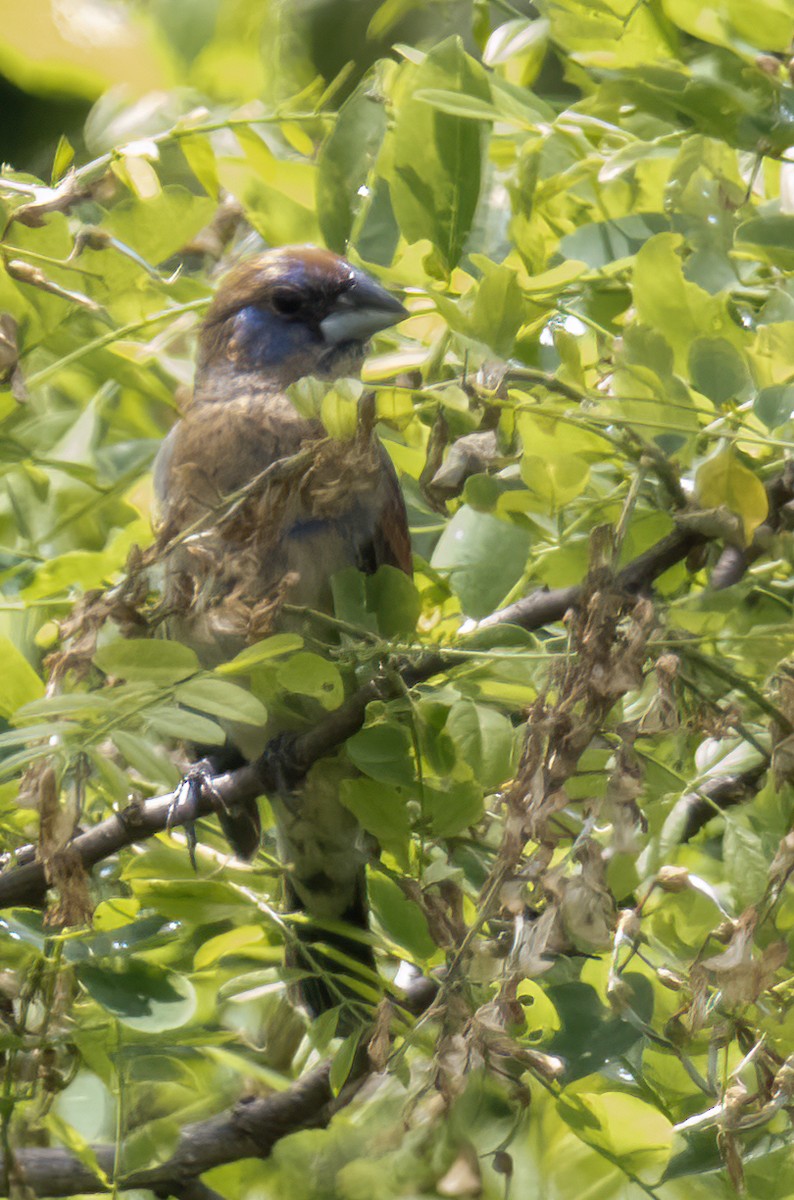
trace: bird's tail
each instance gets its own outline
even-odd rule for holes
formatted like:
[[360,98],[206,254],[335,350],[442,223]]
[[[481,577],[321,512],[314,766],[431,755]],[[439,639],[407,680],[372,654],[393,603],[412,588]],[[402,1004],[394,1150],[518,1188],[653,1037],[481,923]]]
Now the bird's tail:
[[[361,867],[354,901],[338,919],[319,921],[306,912],[306,920],[292,922],[294,940],[287,950],[286,963],[301,972],[295,990],[302,1004],[313,1018],[335,1007],[340,1007],[340,1029],[349,1029],[357,1023],[355,1013],[363,1017],[377,999],[377,977],[375,959],[368,936],[365,871]],[[287,881],[284,895],[290,913],[305,912],[305,908],[293,886]]]
[[244,803],[219,813],[219,821],[225,837],[236,856],[249,862],[255,855],[261,840],[261,825],[258,806],[256,800],[249,800]]

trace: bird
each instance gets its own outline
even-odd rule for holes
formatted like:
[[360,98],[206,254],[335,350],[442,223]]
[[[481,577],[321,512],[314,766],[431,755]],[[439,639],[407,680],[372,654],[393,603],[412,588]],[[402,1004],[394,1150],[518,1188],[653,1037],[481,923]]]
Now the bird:
[[[328,249],[297,244],[267,250],[236,265],[221,282],[200,330],[192,401],[161,445],[153,470],[159,524],[165,635],[192,647],[207,670],[229,660],[258,636],[290,627],[280,610],[284,601],[327,613],[332,609],[331,577],[349,566],[371,575],[384,564],[412,574],[411,547],[405,505],[394,466],[370,427],[350,444],[329,441],[320,422],[299,412],[287,393],[291,385],[311,376],[327,382],[359,373],[370,337],[408,316],[403,304],[364,271]],[[295,924],[300,947],[286,961],[303,969],[299,998],[313,1017],[351,997],[328,977],[337,961],[315,949],[320,942],[374,972],[372,948],[355,930],[367,930],[366,850],[354,818],[338,799],[340,767],[326,761],[311,770],[301,786],[270,798],[276,819],[276,841],[285,872],[286,910],[305,912],[307,921]],[[192,779],[251,761],[282,732],[272,718],[260,729],[229,723],[227,744],[221,752],[194,750],[199,762]],[[255,801],[219,815],[226,838],[237,855],[251,860],[261,842],[260,818]]]

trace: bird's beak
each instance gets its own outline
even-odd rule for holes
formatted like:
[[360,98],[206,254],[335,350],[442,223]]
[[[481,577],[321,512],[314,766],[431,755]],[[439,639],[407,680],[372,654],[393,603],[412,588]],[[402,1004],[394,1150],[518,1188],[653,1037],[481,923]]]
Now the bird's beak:
[[349,342],[363,342],[376,333],[404,319],[409,314],[401,302],[363,271],[354,269],[354,284],[338,298],[332,310],[320,323],[320,329],[326,343],[333,346]]

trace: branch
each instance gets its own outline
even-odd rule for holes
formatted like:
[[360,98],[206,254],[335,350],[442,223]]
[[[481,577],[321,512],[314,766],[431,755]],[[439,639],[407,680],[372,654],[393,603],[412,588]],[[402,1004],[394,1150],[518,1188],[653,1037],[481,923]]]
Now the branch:
[[[267,1158],[280,1138],[301,1129],[324,1127],[336,1112],[350,1102],[370,1072],[365,1049],[355,1061],[350,1078],[338,1096],[334,1098],[329,1081],[330,1064],[326,1062],[291,1085],[287,1090],[261,1098],[243,1100],[225,1112],[185,1128],[173,1156],[157,1166],[132,1172],[118,1183],[122,1189],[151,1189],[160,1197],[174,1196],[182,1200],[217,1200],[217,1194],[197,1179],[207,1170],[246,1158]],[[108,1191],[102,1180],[68,1150],[61,1148],[33,1148],[15,1151],[11,1177],[24,1183],[36,1196],[55,1198]],[[116,1149],[112,1144],[93,1147],[100,1168],[111,1177]],[[6,1177],[5,1165],[0,1155],[0,1180]]]
[[[142,801],[138,801],[77,836],[69,844],[87,869],[131,844],[165,830],[169,823],[180,824],[179,814],[172,812],[176,797],[174,793]],[[289,747],[289,768],[296,783],[315,762],[330,753],[363,727],[369,703],[399,694],[396,684],[389,685],[378,679],[361,686],[345,703],[311,729],[297,736]],[[204,789],[192,816],[207,816],[283,788],[283,764],[269,746],[257,761],[215,777],[211,786]],[[582,588],[578,585],[549,591],[542,589],[477,623],[473,632],[509,624],[531,631],[562,620],[568,610],[578,602]],[[617,586],[632,594],[647,591],[655,579],[708,540],[703,534],[682,530],[671,533],[630,563],[617,575]],[[43,864],[34,860],[31,848],[20,851],[21,862],[0,875],[0,909],[16,906],[36,906],[43,901],[48,887]],[[430,651],[415,660],[399,664],[400,688],[412,687],[459,664],[441,651]]]
[[683,843],[690,841],[718,812],[739,804],[754,797],[764,781],[769,765],[766,760],[739,774],[715,777],[696,790],[683,795],[675,805],[676,813],[683,813],[683,824],[679,840]]
[[767,549],[773,533],[783,527],[791,528],[791,505],[794,498],[794,471],[789,463],[783,473],[768,482],[766,491],[769,508],[767,518],[755,531],[750,546],[743,549],[729,545],[724,548],[711,574],[710,585],[715,590],[722,590],[739,582],[749,568]]

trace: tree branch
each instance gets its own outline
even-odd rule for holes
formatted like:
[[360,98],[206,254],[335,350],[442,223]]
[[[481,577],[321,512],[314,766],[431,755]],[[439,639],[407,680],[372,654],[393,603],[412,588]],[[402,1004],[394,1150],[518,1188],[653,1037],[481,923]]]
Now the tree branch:
[[[167,829],[170,817],[173,824],[181,824],[179,814],[173,812],[175,793],[137,802],[78,835],[69,844],[87,868],[134,843]],[[362,727],[369,703],[397,693],[397,685],[373,679],[314,727],[295,737],[289,749],[289,768],[296,781],[304,776],[313,763],[330,753]],[[193,816],[206,816],[280,789],[284,764],[279,759],[280,747],[268,748],[257,761],[214,778],[212,786],[204,789]],[[532,631],[562,619],[581,596],[581,585],[551,590],[542,589],[478,622],[473,632],[508,624]],[[626,566],[617,576],[617,586],[631,594],[648,590],[655,579],[707,540],[704,535],[681,529],[670,534]],[[43,864],[35,860],[30,847],[20,852],[18,864],[0,875],[0,909],[15,906],[41,904],[48,888]],[[402,687],[411,687],[455,666],[458,660],[439,651],[429,651],[417,659],[398,666]]]
[[[119,1182],[122,1190],[150,1188],[160,1197],[174,1196],[182,1200],[218,1200],[218,1194],[197,1179],[207,1170],[246,1158],[267,1158],[280,1138],[301,1129],[324,1127],[335,1113],[349,1103],[371,1071],[365,1049],[360,1050],[347,1083],[338,1096],[334,1097],[329,1083],[330,1063],[325,1063],[295,1082],[286,1090],[265,1097],[240,1101],[233,1108],[202,1122],[185,1127],[173,1156],[155,1167],[132,1172]],[[68,1150],[61,1148],[33,1148],[15,1151],[12,1178],[24,1182],[35,1196],[57,1198],[89,1193],[105,1193],[108,1189],[102,1180]],[[93,1147],[99,1166],[108,1176],[112,1175],[116,1147],[110,1144]],[[5,1178],[4,1162],[0,1155],[0,1179]]]

